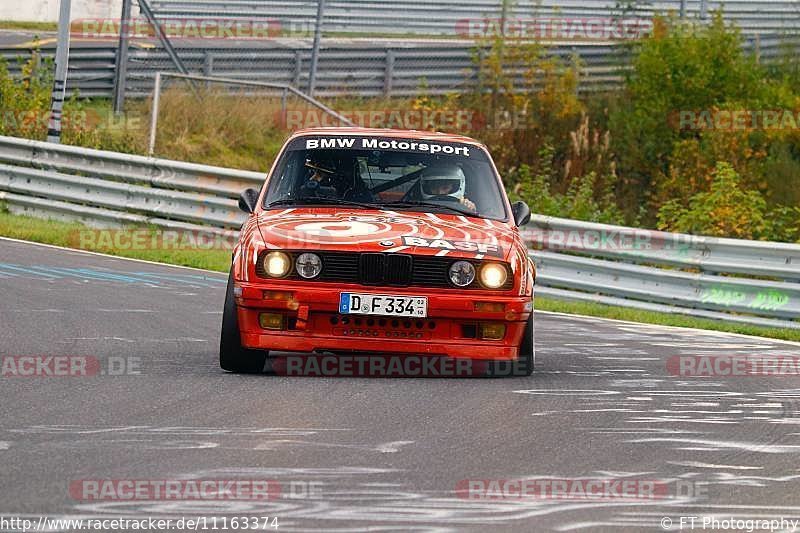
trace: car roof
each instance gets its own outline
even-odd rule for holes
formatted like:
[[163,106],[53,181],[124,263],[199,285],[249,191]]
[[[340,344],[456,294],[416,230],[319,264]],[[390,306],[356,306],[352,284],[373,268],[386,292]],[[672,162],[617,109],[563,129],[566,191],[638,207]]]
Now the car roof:
[[322,127],[318,128],[310,128],[298,130],[291,136],[292,139],[304,136],[339,135],[370,136],[390,138],[437,141],[440,142],[454,142],[468,144],[486,149],[485,145],[474,139],[466,136],[461,135],[427,131],[402,129],[388,129],[353,127]]

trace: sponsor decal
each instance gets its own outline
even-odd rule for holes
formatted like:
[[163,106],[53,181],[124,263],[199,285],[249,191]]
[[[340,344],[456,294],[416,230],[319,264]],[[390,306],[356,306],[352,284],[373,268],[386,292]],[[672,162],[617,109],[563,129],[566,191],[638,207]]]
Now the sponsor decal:
[[503,257],[503,250],[498,244],[470,241],[453,241],[445,239],[427,239],[419,237],[409,236],[404,236],[403,241],[405,245],[410,246],[425,247],[443,250],[447,250],[471,252],[499,257]]
[[441,153],[441,154],[470,156],[470,147],[463,145],[444,144],[427,141],[417,141],[401,139],[355,138],[341,138],[333,137],[329,138],[305,138],[305,150],[320,149],[349,149],[372,150],[385,150],[406,151],[433,154]]
[[283,240],[305,244],[355,244],[389,240],[398,238],[404,234],[416,234],[419,230],[419,222],[414,219],[403,217],[375,216],[353,216],[344,218],[324,214],[320,215],[305,215],[287,216],[262,228],[265,233]]

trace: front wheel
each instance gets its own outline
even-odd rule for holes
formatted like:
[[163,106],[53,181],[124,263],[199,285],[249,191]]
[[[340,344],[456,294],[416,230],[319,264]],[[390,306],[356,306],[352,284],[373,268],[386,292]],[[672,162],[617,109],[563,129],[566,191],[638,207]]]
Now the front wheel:
[[223,313],[220,343],[219,359],[221,368],[228,371],[238,373],[262,373],[268,353],[267,351],[247,349],[241,345],[241,341],[237,309],[234,294],[233,272],[229,276]]

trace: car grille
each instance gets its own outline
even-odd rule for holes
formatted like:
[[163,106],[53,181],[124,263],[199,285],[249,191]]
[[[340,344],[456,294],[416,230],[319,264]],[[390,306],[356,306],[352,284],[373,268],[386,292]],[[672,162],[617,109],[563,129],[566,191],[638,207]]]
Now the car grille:
[[[321,274],[312,281],[354,283],[369,286],[413,286],[437,288],[455,288],[449,281],[448,272],[452,263],[458,259],[445,257],[423,256],[414,256],[406,254],[333,252],[313,251],[321,258],[323,266]],[[263,270],[263,262],[259,259],[256,270],[259,277],[268,277]],[[513,286],[513,277],[509,271],[508,281],[500,290],[510,290]],[[294,269],[285,279],[303,280]],[[483,289],[477,280],[464,289]],[[478,269],[483,262],[479,260],[470,260]],[[294,258],[302,252],[288,252]]]

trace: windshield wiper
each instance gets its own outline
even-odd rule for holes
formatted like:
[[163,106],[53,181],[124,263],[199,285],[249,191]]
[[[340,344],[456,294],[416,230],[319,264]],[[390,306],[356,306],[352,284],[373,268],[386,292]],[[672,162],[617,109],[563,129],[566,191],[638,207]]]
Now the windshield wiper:
[[376,205],[367,203],[353,201],[334,198],[318,197],[308,197],[310,198],[284,199],[274,201],[266,205],[267,208],[290,205],[342,205],[362,207],[363,208],[376,209]]
[[426,207],[444,209],[464,215],[481,218],[476,212],[469,210],[464,210],[448,205],[430,202],[417,202],[401,201],[399,202],[391,202],[378,204],[382,207],[397,207],[402,208],[407,207],[411,208],[416,207]]

